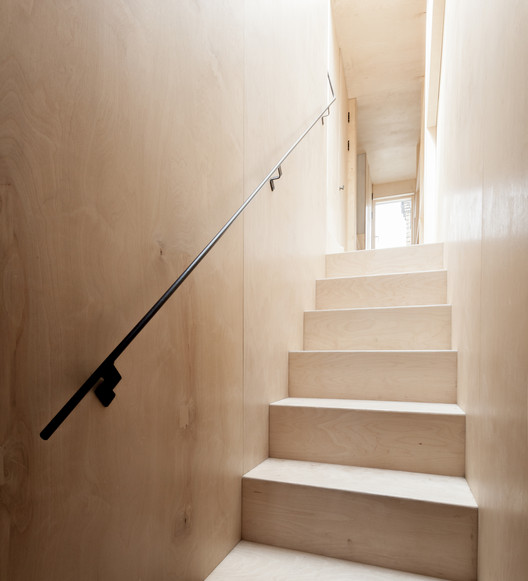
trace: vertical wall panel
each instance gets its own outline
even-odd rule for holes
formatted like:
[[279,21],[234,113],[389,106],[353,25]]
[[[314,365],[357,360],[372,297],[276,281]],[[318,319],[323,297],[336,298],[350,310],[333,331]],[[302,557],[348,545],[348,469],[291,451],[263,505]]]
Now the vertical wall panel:
[[116,364],[123,376],[114,403],[105,410],[91,393],[48,443],[38,439],[39,431],[243,200],[243,1],[71,2],[64,0],[29,2],[7,1],[1,6],[0,171],[2,368],[1,405],[0,554],[2,581],[172,579],[202,580],[239,538],[243,400],[243,333],[242,223],[235,227]]
[[[248,210],[244,224],[245,337],[245,438],[244,469],[249,470],[268,456],[268,403],[287,396],[287,366],[288,350],[302,347],[302,311],[314,305],[314,279],[324,273],[323,255],[325,250],[326,178],[325,136],[328,126],[319,123],[283,166],[283,175],[274,192],[266,188]],[[245,82],[245,190],[248,195],[313,119],[322,111],[329,97],[327,85],[328,7],[324,0],[266,1],[250,0],[245,2],[246,25]]]
[[346,251],[356,250],[357,244],[357,215],[358,167],[357,144],[357,99],[348,99],[348,114],[350,118],[347,129],[347,154],[346,158],[347,168],[347,175],[346,177],[348,185],[347,196],[347,225],[347,242]]
[[340,252],[347,249],[347,221],[351,218],[347,217],[347,200],[355,201],[355,178],[353,192],[348,180],[347,147],[349,124],[347,119],[349,108],[346,83],[341,53],[337,43],[331,11],[329,17],[329,51],[329,69],[335,93],[338,99],[332,109],[332,115],[324,121],[328,124],[327,135],[327,202],[326,253]]
[[528,8],[524,2],[472,1],[446,3],[438,127],[438,169],[440,210],[450,277],[450,299],[453,305],[453,346],[459,349],[459,386],[460,402],[467,412],[467,477],[479,503],[479,579],[484,581],[525,579],[528,568],[528,435],[528,332],[528,150],[526,138],[528,123],[528,43],[525,30],[528,19]]

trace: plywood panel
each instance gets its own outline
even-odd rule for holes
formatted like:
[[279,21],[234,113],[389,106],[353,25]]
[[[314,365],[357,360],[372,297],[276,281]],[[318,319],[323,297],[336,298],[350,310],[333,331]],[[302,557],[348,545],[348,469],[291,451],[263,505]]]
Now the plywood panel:
[[310,350],[389,349],[451,349],[451,307],[447,305],[435,306],[395,307],[325,310],[306,312],[304,319],[304,348]]
[[506,10],[499,0],[487,2],[445,3],[444,42],[442,53],[442,73],[438,114],[437,152],[441,229],[446,241],[446,255],[450,276],[449,291],[453,306],[453,341],[459,352],[459,379],[461,403],[468,411],[467,474],[480,506],[479,543],[479,580],[488,581],[499,579],[524,579],[528,570],[528,499],[525,491],[528,478],[528,449],[525,441],[528,428],[528,402],[527,321],[528,283],[526,261],[528,242],[528,180],[526,150],[526,128],[528,124],[527,95],[528,40],[521,24],[528,20],[528,6],[519,2],[513,10]]
[[[330,116],[325,118],[327,143],[326,224],[326,252],[341,252],[347,247],[347,207],[349,198],[355,200],[355,189],[349,192],[350,184],[347,180],[347,174],[348,106],[347,91],[339,46],[335,43],[330,45],[328,72],[332,81],[334,91],[338,99]],[[329,4],[329,34],[331,39],[335,34],[331,10]]]
[[116,364],[123,376],[114,403],[105,410],[91,393],[49,442],[37,436],[48,420],[174,279],[243,200],[243,51],[242,2],[233,0],[217,4],[198,2],[73,3],[64,1],[2,2],[0,117],[1,300],[1,377],[0,577],[13,581],[124,579],[203,579],[239,538],[243,395],[242,331],[242,224],[234,228]]
[[[243,484],[243,536],[245,540],[268,544],[422,574],[438,576],[459,581],[474,581],[476,577],[476,540],[477,512],[472,499],[467,506],[413,500],[375,494],[372,490],[365,495],[348,488],[347,470],[353,472],[358,469],[318,465],[291,462],[298,465],[297,473],[285,482],[257,471],[246,475]],[[397,483],[399,474],[403,474],[410,484],[425,476],[387,471],[373,471],[385,477],[392,487]],[[335,472],[336,481],[341,475],[340,484],[336,487],[312,480],[312,474],[317,471],[325,483],[327,471]],[[279,472],[283,467],[295,472],[294,465],[281,463],[273,466],[272,472]],[[361,475],[369,486],[369,471],[361,468]],[[443,486],[449,488],[449,477],[444,477]],[[453,485],[463,484],[463,480],[454,479]],[[434,481],[429,474],[426,479]]]
[[[366,217],[365,204],[366,199],[365,192],[367,185],[367,160],[365,152],[357,155],[356,165],[357,169],[356,207],[355,217],[356,215],[356,233],[358,240],[357,249],[362,251],[365,247],[365,221]],[[327,255],[326,262],[327,276],[331,276],[328,267],[329,256],[341,256],[342,252],[337,254]],[[348,251],[345,255],[349,255]]]
[[356,216],[357,206],[358,168],[357,143],[357,103],[356,99],[348,99],[348,118],[347,161],[347,181],[348,185],[347,206],[347,244],[345,248],[346,251],[352,251],[356,250],[357,244],[357,238],[356,234],[357,226],[357,220]]
[[428,19],[431,23],[431,36],[429,45],[426,48],[426,55],[430,62],[430,70],[428,78],[428,93],[426,117],[427,128],[436,127],[437,123],[438,107],[440,83],[442,54],[443,30],[445,7],[445,0],[436,0],[430,4]]
[[439,503],[476,509],[477,505],[465,478],[443,476],[430,474],[421,474],[399,471],[364,468],[276,459],[267,459],[243,477],[247,479],[253,479],[307,486],[363,494],[371,494],[379,496],[389,496],[403,500],[410,500],[428,503]]
[[289,353],[289,395],[293,397],[317,397],[452,403],[456,402],[456,370],[457,354],[452,351],[302,351]]
[[404,248],[385,249],[327,255],[326,260],[326,273],[327,277],[344,276],[352,276],[372,274],[384,274],[408,272],[443,269],[443,246],[439,244],[429,244],[427,245],[414,245]]
[[430,271],[429,272],[411,273],[325,279],[316,281],[316,309],[322,309],[416,305],[430,305],[446,303],[447,295],[447,271]]
[[270,405],[270,457],[347,465],[430,473],[463,477],[465,464],[465,417],[458,406],[442,404],[410,404],[399,402],[381,402],[316,399],[296,399],[290,398]]
[[255,581],[317,581],[321,579],[330,579],[334,581],[436,581],[431,578],[398,571],[391,570],[295,551],[245,541],[241,541],[209,577],[206,581],[239,581],[251,579]]
[[[320,124],[299,150],[302,159],[289,161],[276,193],[251,207],[245,232],[241,221],[228,233],[116,365],[123,376],[114,404],[104,410],[91,394],[49,442],[41,442],[37,435],[52,415],[228,219],[327,100],[327,3],[322,0],[283,2],[229,0],[221,3],[198,1],[110,4],[98,0],[81,6],[58,0],[37,3],[9,1],[2,3],[1,63],[5,78],[0,91],[0,187],[2,316],[0,415],[0,576],[15,581],[71,579],[203,579],[240,537],[240,482],[246,421],[246,458],[249,465],[267,454],[267,403],[287,390],[287,351],[302,343],[302,310],[314,306],[313,278],[322,274],[324,245],[325,128]],[[244,296],[247,302],[244,349]],[[243,386],[245,348],[247,382]]]
[[[287,352],[302,347],[302,311],[314,305],[314,279],[323,274],[326,237],[324,217],[326,205],[326,168],[325,141],[330,124],[318,124],[283,166],[283,176],[272,193],[267,189],[248,209],[244,222],[245,338],[245,469],[249,470],[268,456],[268,404],[287,395]],[[244,3],[246,17],[245,88],[248,105],[245,112],[245,189],[250,192],[325,106],[330,95],[327,82],[328,18],[327,3],[319,0],[297,0],[293,2],[252,0]],[[334,106],[332,115],[338,114]]]

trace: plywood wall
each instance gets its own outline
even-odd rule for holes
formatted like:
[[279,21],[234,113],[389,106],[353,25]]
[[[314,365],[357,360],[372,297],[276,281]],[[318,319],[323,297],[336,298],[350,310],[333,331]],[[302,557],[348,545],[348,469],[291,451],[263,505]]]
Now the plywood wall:
[[467,477],[479,504],[479,580],[485,581],[525,579],[528,571],[528,382],[528,261],[528,152],[526,139],[528,123],[528,41],[524,30],[528,21],[528,6],[521,2],[485,1],[469,0],[465,2],[446,2],[438,126],[438,170],[441,229],[445,238],[453,315],[453,346],[459,349],[459,401],[467,413]]
[[189,2],[79,3],[44,1],[2,3],[1,183],[2,249],[2,474],[2,578],[11,580],[122,579],[201,579],[239,535],[239,480],[242,446],[242,223],[238,226],[118,362],[123,377],[114,404],[106,411],[91,394],[49,442],[40,441],[38,433],[56,411],[170,283],[243,198],[243,76],[242,3],[236,0],[205,6]]
[[326,101],[326,2],[207,1],[110,2],[27,1],[5,0],[0,7],[0,242],[1,293],[0,408],[0,577],[1,581],[134,580],[202,580],[240,538],[240,479],[243,472],[266,453],[264,402],[285,391],[287,348],[299,346],[302,310],[313,298],[313,278],[323,269],[324,229],[325,140],[323,127],[317,127],[297,158],[284,167],[285,175],[273,196],[268,193],[225,237],[116,364],[123,376],[114,403],[105,410],[91,393],[48,443],[37,437],[44,425],[237,208],[276,157]]
[[[302,348],[302,310],[314,307],[315,278],[324,272],[326,196],[326,133],[329,126],[319,123],[283,167],[283,176],[276,184],[276,190],[257,199],[244,217],[244,255],[245,437],[244,470],[249,470],[268,456],[268,403],[287,397],[287,372],[288,350]],[[319,0],[273,1],[250,0],[245,2],[246,26],[246,53],[245,170],[244,182],[246,191],[250,191],[277,161],[310,122],[319,115],[331,96],[326,84],[328,12],[327,3]],[[291,30],[291,22],[295,22],[295,31]]]
[[[329,63],[328,67],[332,80],[334,90],[338,100],[334,106],[332,115],[324,120],[328,125],[326,136],[328,153],[327,160],[327,220],[326,235],[327,239],[326,250],[329,254],[349,249],[348,240],[356,238],[349,233],[352,219],[347,213],[347,208],[353,204],[355,211],[356,188],[355,165],[357,154],[348,152],[347,142],[352,140],[352,148],[355,148],[356,135],[355,126],[355,99],[353,102],[354,108],[353,112],[347,96],[347,89],[341,52],[337,43],[332,14],[330,10],[329,19],[329,36],[330,40]],[[354,163],[353,168],[348,165],[352,158]],[[352,112],[350,124],[348,112]],[[355,230],[355,214],[352,225]]]
[[348,99],[348,112],[347,116],[348,120],[347,141],[347,154],[346,158],[347,170],[347,207],[346,211],[347,217],[347,239],[346,250],[351,251],[356,250],[357,244],[356,227],[357,229],[357,219],[356,215],[357,209],[358,170],[357,141],[357,99]]

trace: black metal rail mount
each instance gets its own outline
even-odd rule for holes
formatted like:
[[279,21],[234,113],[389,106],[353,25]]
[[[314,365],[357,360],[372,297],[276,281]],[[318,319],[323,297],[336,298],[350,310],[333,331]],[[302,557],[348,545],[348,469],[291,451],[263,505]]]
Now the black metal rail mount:
[[330,101],[323,110],[288,150],[263,180],[221,229],[167,290],[88,378],[45,427],[39,435],[44,440],[48,440],[92,388],[103,406],[108,407],[115,397],[114,389],[121,380],[121,376],[115,366],[115,361],[125,350],[140,332],[181,285],[208,253],[268,181],[272,191],[275,189],[275,183],[282,175],[282,164],[320,119],[324,125],[324,118],[329,115],[331,106],[336,99],[329,73],[327,76],[332,96]]

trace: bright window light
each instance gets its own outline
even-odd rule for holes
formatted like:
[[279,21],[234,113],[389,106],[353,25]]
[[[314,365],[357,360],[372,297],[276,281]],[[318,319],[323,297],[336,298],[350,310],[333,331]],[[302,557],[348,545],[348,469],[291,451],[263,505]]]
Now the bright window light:
[[375,248],[388,248],[406,246],[411,244],[412,236],[412,199],[400,200],[395,201],[377,202],[375,206]]

